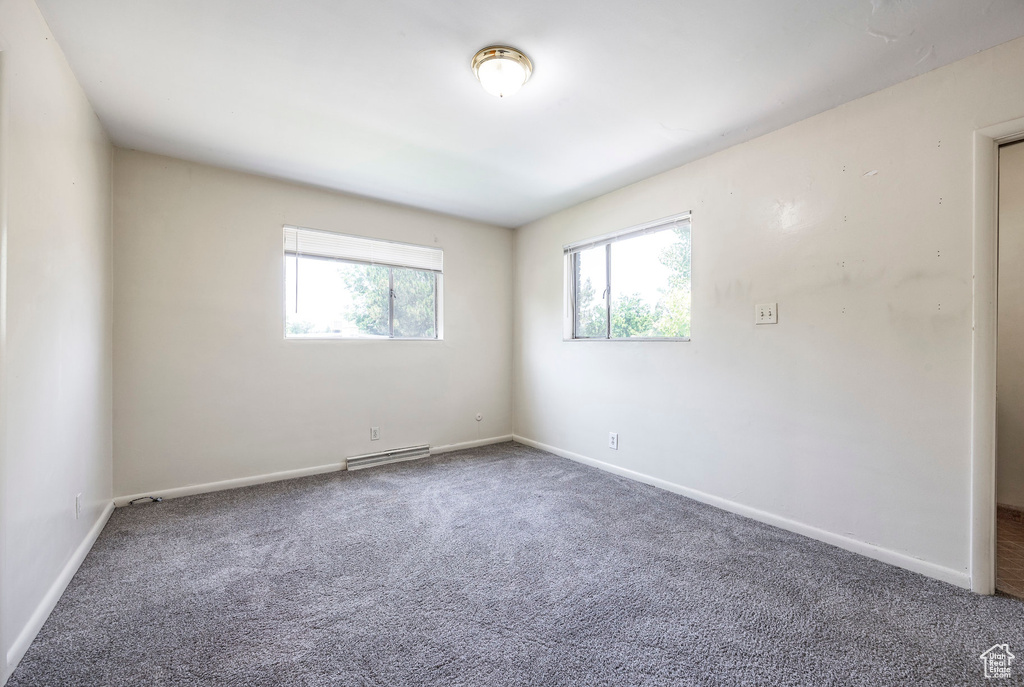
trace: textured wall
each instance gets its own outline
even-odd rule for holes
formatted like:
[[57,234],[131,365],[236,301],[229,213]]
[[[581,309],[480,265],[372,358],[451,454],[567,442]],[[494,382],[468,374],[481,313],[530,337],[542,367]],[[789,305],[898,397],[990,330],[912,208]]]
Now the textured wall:
[[[351,455],[418,444],[445,445],[511,434],[511,234],[509,230],[148,154],[118,150],[115,155],[115,492],[119,496],[336,463]],[[284,223],[444,248],[444,341],[285,340],[282,231]],[[381,440],[369,442],[370,426],[381,427]]]
[[[982,53],[752,141],[558,213],[520,229],[516,234],[514,391],[517,435],[698,492],[779,523],[967,585],[970,486],[972,285],[972,131],[1024,115],[1024,92],[1011,86],[1024,78],[1024,39]],[[690,343],[562,342],[563,244],[686,210],[693,210],[693,335]],[[753,306],[763,302],[779,302],[779,324],[754,327]],[[608,431],[619,432],[620,450],[606,448]]]
[[[5,547],[0,578],[3,651],[12,663],[17,661],[49,609],[45,598],[111,499],[112,440],[111,435],[112,320],[111,245],[111,145],[61,52],[31,0],[0,0],[0,37],[8,128],[3,142],[7,174],[6,337],[4,344],[5,423],[3,450],[3,518]],[[75,497],[81,492],[84,508],[76,520]]]

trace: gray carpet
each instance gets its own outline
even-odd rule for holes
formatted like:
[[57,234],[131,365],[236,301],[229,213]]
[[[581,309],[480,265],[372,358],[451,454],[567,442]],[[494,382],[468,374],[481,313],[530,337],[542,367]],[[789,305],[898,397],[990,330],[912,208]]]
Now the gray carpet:
[[1012,685],[1024,674],[1024,604],[1007,598],[985,597],[526,447],[510,443],[409,463],[289,481],[117,510],[9,683],[9,687],[75,685],[984,685],[980,653],[995,643],[1009,643],[1021,658]]

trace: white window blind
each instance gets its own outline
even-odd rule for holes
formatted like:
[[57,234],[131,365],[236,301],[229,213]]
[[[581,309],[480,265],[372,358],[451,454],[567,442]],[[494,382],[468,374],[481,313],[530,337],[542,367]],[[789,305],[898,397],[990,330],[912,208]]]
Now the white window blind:
[[640,236],[674,228],[690,228],[691,213],[687,212],[639,225],[564,246],[563,250],[566,255]]
[[284,249],[286,254],[300,256],[325,258],[377,265],[409,268],[443,273],[443,249],[304,228],[284,226]]

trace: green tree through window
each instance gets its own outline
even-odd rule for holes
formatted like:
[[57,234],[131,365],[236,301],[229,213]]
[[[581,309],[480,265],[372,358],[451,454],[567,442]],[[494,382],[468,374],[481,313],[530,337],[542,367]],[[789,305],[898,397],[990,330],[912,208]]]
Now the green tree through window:
[[410,244],[286,225],[283,229],[285,264],[285,337],[396,338],[438,339],[440,335],[440,291],[443,268],[443,250],[439,247]]
[[392,272],[394,281],[394,337],[399,338],[436,338],[436,277],[434,273],[421,270],[370,266],[362,270],[345,270],[341,268],[345,285],[353,297],[347,313],[362,334],[373,336],[387,336],[389,331],[390,302],[389,279]]
[[[676,227],[665,231],[660,241],[663,245],[653,253],[645,253],[638,239],[624,239],[619,246],[637,240],[636,249],[629,255],[632,271],[643,272],[645,265],[651,272],[661,266],[664,278],[655,290],[619,292],[621,283],[630,281],[616,269],[624,266],[617,260],[613,249],[611,267],[611,338],[651,337],[689,338],[691,318],[691,240],[689,227]],[[607,334],[607,321],[606,302],[596,291],[590,279],[581,276],[577,262],[576,327],[574,335],[578,338],[604,338]]]
[[352,297],[346,313],[361,333],[371,336],[389,336],[389,268],[379,266],[359,265],[357,269],[352,269],[347,265],[339,265],[338,269],[345,285]]

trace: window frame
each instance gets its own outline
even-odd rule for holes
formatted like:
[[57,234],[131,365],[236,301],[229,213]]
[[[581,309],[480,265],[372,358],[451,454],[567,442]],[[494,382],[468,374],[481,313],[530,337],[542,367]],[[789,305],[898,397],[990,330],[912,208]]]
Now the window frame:
[[[691,233],[691,261],[692,259],[692,213],[687,211],[591,238],[563,245],[565,303],[563,323],[563,342],[690,342],[693,337],[611,337],[612,323],[611,308],[613,283],[612,276],[611,244],[648,234],[671,230],[674,225],[686,224]],[[606,280],[604,296],[606,317],[606,337],[577,337],[576,276],[579,256],[582,251],[602,246],[605,248],[605,268]],[[691,263],[691,291],[692,289],[692,261]]]
[[[316,340],[350,341],[418,341],[422,342],[443,341],[443,270],[432,270],[414,266],[311,254],[304,254],[299,250],[289,250],[283,246],[283,284],[285,291],[282,328],[285,341]],[[288,317],[287,290],[289,286],[287,274],[287,260],[291,257],[295,258],[297,271],[299,258],[313,259],[339,263],[388,268],[388,336],[347,336],[338,334],[288,335]],[[394,288],[394,269],[403,269],[431,273],[434,277],[434,337],[394,337],[394,320],[396,295]],[[378,238],[291,225],[283,225],[283,231],[314,232],[322,234],[335,234],[341,237],[358,239],[385,244],[389,243],[441,251],[443,260],[443,246],[426,246]],[[298,276],[296,272],[296,288],[298,281]]]

